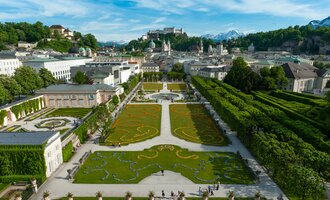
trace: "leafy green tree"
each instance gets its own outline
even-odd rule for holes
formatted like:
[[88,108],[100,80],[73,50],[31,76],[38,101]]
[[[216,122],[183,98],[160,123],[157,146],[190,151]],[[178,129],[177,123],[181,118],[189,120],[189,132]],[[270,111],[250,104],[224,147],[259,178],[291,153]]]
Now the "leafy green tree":
[[56,83],[56,79],[55,78],[49,70],[45,68],[41,68],[38,73],[43,82],[43,87],[46,87],[52,84],[55,84]]
[[5,89],[9,92],[9,96],[10,95],[8,100],[13,100],[14,97],[20,95],[22,91],[22,90],[21,86],[17,83],[15,79],[6,75],[0,75],[0,84],[2,84]]
[[291,175],[286,178],[287,182],[287,187],[303,200],[308,199],[323,199],[324,197],[325,187],[323,181],[323,179],[314,171],[308,168],[306,168],[298,166],[290,166],[288,171],[287,173]]
[[76,75],[73,77],[73,82],[80,84],[87,84],[88,79],[86,75],[82,72],[81,71],[77,71]]
[[1,83],[0,85],[0,104],[1,104],[5,103],[8,99],[9,97],[9,93]]
[[22,66],[24,67],[17,68],[14,75],[14,78],[19,85],[21,85],[23,95],[24,94],[31,94],[35,91],[34,90],[41,88],[43,86],[43,82],[36,71],[31,67],[27,66]]
[[114,105],[118,105],[119,101],[119,99],[117,95],[114,95],[112,98],[112,102]]
[[171,71],[180,73],[184,73],[184,71],[183,64],[181,63],[178,63],[174,64]]
[[259,75],[252,71],[252,70],[244,60],[243,58],[239,57],[233,61],[233,65],[232,67],[226,76],[224,80],[224,82],[225,82],[239,89],[244,92],[248,93],[252,91],[251,90],[256,88],[257,87],[260,80],[260,79]]

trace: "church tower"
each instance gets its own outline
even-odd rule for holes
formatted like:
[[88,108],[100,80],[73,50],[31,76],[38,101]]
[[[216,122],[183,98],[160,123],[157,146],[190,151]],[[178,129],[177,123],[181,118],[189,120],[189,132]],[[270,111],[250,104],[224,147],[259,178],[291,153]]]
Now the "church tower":
[[200,41],[200,52],[198,53],[203,53],[204,51],[203,42],[201,38]]

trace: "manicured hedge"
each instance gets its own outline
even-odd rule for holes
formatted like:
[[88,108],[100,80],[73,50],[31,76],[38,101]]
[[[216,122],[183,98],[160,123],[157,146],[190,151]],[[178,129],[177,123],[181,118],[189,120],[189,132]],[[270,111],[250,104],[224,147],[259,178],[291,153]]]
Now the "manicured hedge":
[[[275,180],[282,188],[291,193],[298,195],[297,191],[300,191],[301,185],[289,184],[287,182],[294,182],[293,179],[305,178],[318,180],[314,185],[310,185],[305,189],[315,189],[315,192],[321,192],[317,189],[324,190],[318,186],[323,185],[321,176],[330,181],[330,173],[328,169],[330,165],[330,158],[329,154],[317,150],[310,144],[303,141],[297,134],[304,137],[307,140],[320,139],[317,141],[322,141],[324,135],[312,126],[307,123],[297,120],[290,121],[285,112],[273,107],[251,99],[251,96],[240,92],[223,83],[216,81],[206,80],[200,77],[192,77],[192,82],[196,87],[210,102],[222,118],[230,127],[238,132],[239,137],[246,146],[250,148],[259,161],[265,165],[272,173]],[[297,177],[303,174],[298,174],[296,178],[289,175],[283,176],[283,172],[297,169],[302,171],[307,171],[312,173],[305,175],[309,177]],[[308,131],[316,131],[315,137]],[[299,126],[305,127],[307,130],[302,130]],[[213,84],[217,83],[219,87]]]
[[36,98],[38,99],[33,99],[16,105],[11,107],[10,109],[14,114],[17,119],[19,119],[21,118],[23,114],[27,115],[32,112],[36,112],[40,110],[42,107],[42,98]]
[[326,101],[317,97],[317,99],[303,96],[296,95],[299,93],[293,94],[295,93],[290,93],[278,90],[270,92],[270,95],[276,97],[289,101],[294,101],[310,105],[317,106],[322,106],[326,105]]
[[72,141],[70,142],[64,147],[62,149],[63,162],[68,162],[71,158],[73,155],[73,146]]
[[46,175],[46,167],[44,155],[44,150],[43,146],[19,146],[12,145],[8,146],[0,146],[0,164],[1,168],[0,173],[0,177],[5,178],[10,182],[10,178],[18,176],[18,177],[23,176],[37,176],[42,177]]
[[5,110],[0,110],[0,126],[3,126],[5,117],[7,116],[7,111]]

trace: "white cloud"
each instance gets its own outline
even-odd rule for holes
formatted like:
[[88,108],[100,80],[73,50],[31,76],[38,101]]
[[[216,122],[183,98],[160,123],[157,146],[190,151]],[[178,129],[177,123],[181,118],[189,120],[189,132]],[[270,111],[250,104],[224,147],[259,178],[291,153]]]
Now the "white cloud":
[[151,23],[154,24],[160,23],[166,21],[167,18],[165,17],[161,17],[156,19]]

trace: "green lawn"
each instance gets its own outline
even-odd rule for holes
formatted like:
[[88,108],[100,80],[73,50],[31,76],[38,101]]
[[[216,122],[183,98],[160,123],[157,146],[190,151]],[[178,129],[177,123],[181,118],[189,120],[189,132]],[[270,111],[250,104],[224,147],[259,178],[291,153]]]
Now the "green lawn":
[[170,112],[171,130],[173,135],[182,139],[193,142],[198,143],[209,145],[218,145],[223,146],[228,145],[228,139],[224,136],[211,117],[207,112],[203,106],[199,104],[170,104]]
[[220,180],[221,183],[228,184],[253,184],[254,182],[251,174],[241,159],[234,153],[212,152],[192,152],[173,145],[159,145],[143,151],[127,151],[123,152],[115,151],[107,152],[103,151],[94,153],[87,159],[74,178],[76,183],[115,184],[127,183],[131,184],[139,182],[146,177],[163,169],[180,173],[195,183],[206,184],[210,184]]
[[187,87],[185,83],[172,83],[170,84],[171,83],[167,84],[167,88],[170,90],[179,91],[184,91],[188,88]]
[[147,91],[157,91],[163,89],[163,84],[161,83],[143,83],[143,89]]
[[9,186],[11,185],[8,183],[0,183],[0,192],[4,190]]
[[91,108],[60,108],[50,113],[45,116],[46,118],[51,117],[65,116],[69,117],[73,117],[80,118],[80,119],[87,115],[91,110]]
[[139,142],[160,135],[161,111],[161,105],[154,104],[142,105],[133,105],[131,104],[126,106],[124,110],[113,124],[113,131],[108,137],[105,142],[108,145],[120,143],[122,145]]
[[68,130],[70,129],[68,128],[63,129],[59,130],[59,131],[61,135],[63,134]]

